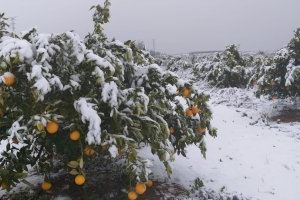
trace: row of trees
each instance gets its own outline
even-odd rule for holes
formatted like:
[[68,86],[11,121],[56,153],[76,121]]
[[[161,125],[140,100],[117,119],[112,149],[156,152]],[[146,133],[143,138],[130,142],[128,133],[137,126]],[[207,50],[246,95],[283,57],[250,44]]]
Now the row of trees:
[[[0,181],[3,187],[8,189],[23,179],[30,168],[34,167],[45,176],[45,181],[41,187],[46,190],[51,189],[51,173],[58,162],[62,168],[68,168],[77,185],[82,185],[86,180],[84,166],[85,161],[88,157],[97,155],[107,159],[109,163],[124,163],[123,167],[129,177],[128,184],[137,184],[141,190],[144,186],[138,185],[147,181],[150,173],[151,163],[138,155],[141,144],[149,146],[153,154],[157,155],[169,174],[172,170],[169,164],[174,158],[175,153],[185,155],[186,145],[197,144],[204,156],[206,149],[204,139],[206,132],[216,137],[216,130],[212,128],[210,122],[212,114],[207,104],[209,97],[201,93],[189,82],[185,82],[169,71],[164,71],[155,63],[155,59],[147,52],[138,48],[133,41],[122,42],[115,40],[109,40],[103,32],[103,25],[109,21],[109,10],[110,2],[106,0],[103,6],[98,5],[93,7],[94,31],[86,36],[83,40],[74,32],[67,32],[60,34],[39,34],[35,28],[21,34],[8,32],[7,18],[0,14],[0,140],[7,145],[0,157]],[[134,198],[135,194],[131,190],[130,198]]]
[[288,96],[294,96],[300,93],[300,29],[297,29],[294,36],[286,47],[281,49],[273,54],[268,55],[261,52],[256,54],[242,54],[236,45],[230,45],[222,52],[206,55],[191,55],[193,56],[186,55],[175,57],[166,56],[161,58],[162,62],[166,65],[168,69],[176,71],[176,70],[188,68],[192,68],[196,78],[200,80],[204,80],[213,86],[220,87],[241,87],[241,88],[257,86],[257,93],[265,95],[275,96],[279,98],[284,98]]

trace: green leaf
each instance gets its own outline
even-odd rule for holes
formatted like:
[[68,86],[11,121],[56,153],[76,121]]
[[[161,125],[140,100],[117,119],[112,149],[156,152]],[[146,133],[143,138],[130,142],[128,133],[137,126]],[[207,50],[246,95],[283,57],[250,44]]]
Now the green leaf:
[[67,165],[71,168],[77,168],[79,166],[79,162],[75,161],[70,161]]

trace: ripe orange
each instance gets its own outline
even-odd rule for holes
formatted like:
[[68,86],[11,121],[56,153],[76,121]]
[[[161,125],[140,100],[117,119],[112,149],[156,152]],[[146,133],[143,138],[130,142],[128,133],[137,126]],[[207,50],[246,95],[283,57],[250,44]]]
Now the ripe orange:
[[175,128],[171,127],[170,129],[169,127],[170,134],[174,134],[175,132]]
[[72,131],[69,136],[71,140],[76,141],[80,139],[80,132],[76,130],[74,131]]
[[78,185],[83,185],[85,182],[85,177],[82,175],[77,175],[75,178],[75,184]]
[[132,191],[131,190],[128,194],[128,199],[131,200],[136,200],[138,196],[136,192]]
[[153,185],[153,181],[149,180],[145,183],[147,187],[152,187]]
[[182,89],[182,96],[185,97],[189,97],[191,93],[191,90],[185,87]]
[[193,112],[191,108],[187,108],[185,114],[187,115],[185,116],[192,117],[193,116]]
[[196,132],[200,134],[203,134],[204,135],[206,131],[206,128],[204,128],[198,127],[197,129],[196,127]]
[[85,146],[84,153],[86,156],[92,156],[95,152],[96,151],[92,148],[88,146],[86,148]]
[[53,134],[57,133],[57,132],[59,128],[59,124],[58,123],[53,121],[49,121],[46,126],[46,129],[49,134]]
[[46,181],[45,181],[41,184],[41,188],[45,191],[47,191],[51,189],[52,185],[50,182]]
[[135,191],[136,193],[141,195],[142,194],[146,191],[146,185],[143,183],[137,183],[135,187]]
[[9,72],[5,72],[7,73],[4,73],[3,77],[3,81],[5,85],[10,86],[14,85],[15,81],[16,83],[16,79],[15,75]]
[[201,111],[198,107],[199,106],[192,106],[191,109],[193,113],[193,115],[195,115]]

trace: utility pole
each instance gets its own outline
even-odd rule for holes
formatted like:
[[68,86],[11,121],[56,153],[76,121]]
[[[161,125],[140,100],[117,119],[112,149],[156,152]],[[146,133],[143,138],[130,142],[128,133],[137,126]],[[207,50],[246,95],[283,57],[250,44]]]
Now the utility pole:
[[16,17],[11,17],[11,26],[13,37],[15,34],[15,27],[16,23],[15,20],[16,22]]
[[156,54],[156,48],[155,43],[155,39],[153,39],[152,42],[153,48],[153,52],[155,56]]

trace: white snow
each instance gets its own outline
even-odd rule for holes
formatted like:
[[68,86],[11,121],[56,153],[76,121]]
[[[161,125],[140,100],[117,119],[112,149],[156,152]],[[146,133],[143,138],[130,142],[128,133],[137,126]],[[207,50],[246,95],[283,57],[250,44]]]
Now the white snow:
[[117,86],[115,82],[111,81],[112,82],[106,83],[104,85],[102,91],[102,101],[106,103],[109,103],[110,107],[117,107],[118,105],[118,95],[119,91]]
[[[224,105],[213,106],[214,119],[212,124],[218,128],[218,137],[215,139],[208,137],[206,139],[208,149],[206,160],[201,156],[200,151],[196,146],[190,146],[187,151],[187,158],[178,155],[172,165],[174,172],[170,180],[188,187],[192,184],[193,180],[198,177],[203,180],[205,184],[205,188],[220,191],[224,185],[227,192],[257,199],[266,200],[296,200],[298,195],[300,182],[300,154],[299,149],[300,141],[292,137],[285,135],[281,132],[267,127],[249,125],[250,120],[246,118],[242,118],[240,114],[231,108]],[[154,175],[158,178],[167,177],[163,171],[163,167],[156,158],[155,160]],[[149,153],[147,157],[151,157]]]
[[74,106],[77,112],[78,112],[81,114],[81,118],[83,123],[89,122],[89,130],[87,134],[86,140],[88,143],[89,144],[98,144],[98,146],[101,142],[101,129],[100,124],[101,126],[101,120],[97,112],[94,108],[95,108],[95,105],[91,103],[88,102],[89,99],[85,98],[80,98],[80,99],[74,102]]
[[116,158],[118,154],[118,148],[114,145],[113,145],[109,147],[108,151],[109,151],[112,158]]
[[176,86],[169,84],[167,84],[166,87],[167,90],[170,95],[176,94],[178,89],[177,88]]
[[18,57],[22,63],[24,61],[30,62],[32,60],[33,54],[32,48],[30,43],[28,41],[10,37],[6,36],[5,36],[1,38],[0,45],[0,57],[3,56],[7,62],[10,62],[10,58],[13,58]]

